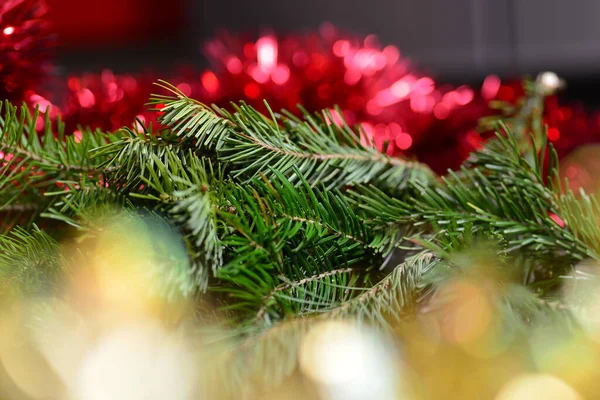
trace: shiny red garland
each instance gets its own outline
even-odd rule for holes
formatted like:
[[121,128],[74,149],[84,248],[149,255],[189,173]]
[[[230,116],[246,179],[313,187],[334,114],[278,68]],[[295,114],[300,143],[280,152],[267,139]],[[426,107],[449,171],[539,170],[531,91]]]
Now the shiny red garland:
[[51,27],[46,17],[47,7],[43,0],[1,0],[0,5],[0,98],[18,102],[23,100],[27,90],[36,89],[42,78],[48,76],[50,65],[50,51],[54,42]]
[[[241,36],[224,35],[206,45],[207,54],[212,66],[212,70],[200,71],[190,66],[175,72],[166,78],[187,95],[205,102],[227,107],[234,101],[241,99],[264,111],[263,99],[274,109],[285,108],[299,114],[296,104],[301,104],[307,111],[314,112],[337,105],[348,123],[362,125],[368,141],[392,156],[402,154],[427,163],[437,172],[443,173],[449,168],[457,168],[470,152],[478,147],[484,139],[475,129],[479,118],[490,113],[489,101],[497,99],[514,102],[522,95],[518,86],[503,84],[497,76],[489,76],[480,88],[439,84],[429,76],[419,71],[393,46],[382,47],[373,35],[363,38],[343,34],[330,25],[326,25],[318,32],[286,36],[264,35],[255,40],[248,40]],[[136,118],[145,123],[156,121],[153,113],[146,110],[144,104],[155,89],[152,83],[159,76],[154,73],[131,75],[116,75],[108,70],[98,74],[86,74],[52,82],[52,95],[41,96],[39,92],[29,92],[25,98],[31,104],[45,108],[51,101],[58,106],[53,108],[53,113],[60,113],[69,132],[75,131],[79,125],[110,130],[134,123]],[[549,125],[549,136],[562,156],[581,144],[598,141],[600,134],[598,114],[588,115],[582,107],[560,105],[556,97],[549,97],[544,118]]]
[[565,156],[573,150],[578,147],[585,144],[600,142],[600,112],[596,111],[589,113],[582,103],[572,103],[567,105],[561,104],[555,95],[546,99],[545,106],[544,120],[548,127],[548,137],[553,143],[560,157]]
[[381,150],[391,155],[403,154],[424,161],[440,172],[457,167],[480,140],[474,130],[477,120],[488,112],[487,101],[494,97],[493,88],[488,85],[487,97],[467,86],[456,87],[438,84],[429,76],[419,71],[393,46],[382,47],[373,35],[362,38],[342,34],[330,25],[326,25],[317,33],[278,37],[271,35],[262,36],[255,43],[236,36],[224,36],[208,44],[207,52],[215,70],[203,74],[202,79],[206,100],[220,104],[242,98],[259,109],[263,109],[262,100],[266,99],[273,109],[284,108],[295,111],[298,103],[311,112],[339,105],[345,120],[352,124],[361,124],[370,140]]
[[[456,167],[482,140],[474,129],[479,118],[488,112],[487,102],[494,97],[500,83],[497,77],[488,78],[483,92],[464,86],[439,85],[430,77],[416,70],[394,46],[381,47],[373,36],[362,39],[341,34],[330,26],[317,33],[286,36],[279,39],[272,35],[261,36],[257,41],[248,41],[238,36],[224,36],[208,44],[206,49],[214,69],[201,72],[188,67],[166,78],[186,94],[207,103],[228,107],[230,102],[241,99],[264,111],[264,99],[275,109],[285,108],[299,114],[298,103],[311,113],[338,105],[346,121],[352,124],[361,124],[366,134],[366,139],[391,155],[402,154],[422,160],[440,172]],[[135,117],[145,122],[153,121],[154,115],[146,111],[144,104],[153,89],[152,83],[156,74],[117,76],[106,70],[100,75],[90,74],[68,77],[62,88],[53,88],[52,93],[66,92],[65,100],[57,102],[68,131],[77,129],[77,125],[87,125],[103,129],[112,129],[131,124]],[[36,94],[28,99],[32,105],[48,105],[45,97]]]

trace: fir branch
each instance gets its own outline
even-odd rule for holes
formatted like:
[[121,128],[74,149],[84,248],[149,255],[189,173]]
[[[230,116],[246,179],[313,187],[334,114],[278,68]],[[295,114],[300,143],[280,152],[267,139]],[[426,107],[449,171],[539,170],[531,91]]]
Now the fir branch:
[[567,190],[558,198],[558,211],[565,224],[576,238],[582,242],[592,250],[594,255],[600,255],[600,205],[596,196],[589,195],[581,188],[578,198],[571,190]]
[[175,86],[163,80],[160,80],[155,84],[173,95],[152,95],[149,102],[159,114],[159,122],[165,126],[170,127],[174,134],[180,138],[185,142],[194,142],[197,147],[202,148],[213,148],[219,145],[222,138],[228,134],[231,127],[231,122],[226,119],[218,118],[210,108],[195,100],[188,97]]
[[368,289],[370,282],[369,275],[361,268],[342,268],[325,272],[295,281],[290,281],[280,276],[280,280],[284,282],[273,289],[270,293],[263,297],[261,306],[251,322],[253,324],[259,324],[264,323],[268,326],[272,325],[275,316],[281,317],[285,315],[295,315],[299,317],[328,310],[336,307]]
[[277,294],[306,284],[340,275],[346,274],[356,271],[352,268],[345,268],[324,272],[319,274],[304,278],[298,281],[281,284],[272,290],[268,295],[264,297],[262,306],[261,306],[256,315],[255,320],[260,320],[267,310],[268,304],[275,298]]
[[0,279],[3,290],[19,288],[24,294],[39,294],[51,290],[63,276],[64,261],[59,252],[59,244],[35,225],[30,233],[19,227],[5,235],[0,235]]
[[[255,180],[248,186],[234,185],[227,196],[232,213],[219,208],[218,215],[229,228],[222,242],[229,252],[226,263],[218,274],[220,284],[212,290],[228,293],[227,309],[235,309],[243,320],[252,321],[258,312],[268,325],[286,316],[330,308],[343,301],[355,291],[354,273],[330,276],[329,272],[354,268],[365,270],[373,264],[381,263],[382,256],[366,247],[371,240],[370,233],[340,193],[323,191],[313,188],[304,180],[302,186],[295,186],[277,171],[273,171],[275,180]],[[323,278],[318,280],[297,284],[312,275]],[[292,285],[284,295],[278,291],[286,285]],[[265,308],[265,299],[269,299],[266,313],[256,311]],[[364,284],[370,280],[365,276]]]
[[[168,131],[158,134],[146,131],[140,132],[124,127],[120,132],[121,137],[117,141],[113,141],[105,145],[91,150],[91,154],[94,158],[103,160],[102,165],[105,170],[112,172],[109,181],[120,189],[134,190],[146,179],[150,178],[150,169],[155,168],[155,162],[159,161],[166,166],[174,156],[184,161],[187,153],[186,148],[180,145],[179,139]],[[153,169],[160,175],[162,170]]]
[[195,282],[200,289],[205,290],[211,271],[214,276],[223,265],[223,248],[217,226],[217,212],[219,208],[219,200],[222,196],[220,187],[224,185],[222,174],[212,169],[211,164],[199,159],[190,150],[182,159],[180,153],[166,147],[162,160],[156,155],[152,155],[144,167],[148,174],[148,178],[140,177],[146,188],[137,192],[131,192],[130,196],[137,199],[143,199],[158,202],[158,208],[167,211],[174,221],[186,234],[186,240],[190,243],[189,250],[193,263],[193,274],[195,278]]
[[556,154],[550,146],[549,175],[543,173],[546,150],[536,151],[536,157],[532,162],[524,159],[515,137],[505,126],[506,136],[498,134],[497,139],[482,150],[473,154],[458,174],[452,173],[443,179],[444,186],[437,188],[415,184],[415,198],[406,200],[394,199],[374,188],[359,189],[354,202],[376,220],[376,224],[396,224],[400,221],[428,225],[434,228],[438,239],[443,238],[449,239],[461,236],[468,225],[476,232],[490,231],[501,235],[508,245],[508,251],[526,250],[540,258],[560,258],[568,264],[589,257],[598,259],[598,253],[571,232],[568,226],[561,226],[556,220],[557,216],[564,221],[573,218],[569,210],[559,207],[559,192],[553,177],[557,174],[558,162]]
[[[22,213],[21,208],[27,208],[32,221],[52,203],[55,198],[47,198],[45,194],[56,190],[63,180],[79,180],[83,178],[93,181],[100,181],[105,173],[109,172],[91,159],[89,152],[91,148],[103,145],[115,139],[116,135],[105,134],[83,129],[80,137],[64,136],[63,125],[58,121],[57,130],[55,134],[47,109],[41,133],[37,131],[36,125],[41,117],[37,108],[32,115],[26,107],[18,108],[6,102],[0,122],[0,202],[6,212],[10,207],[17,213]],[[28,206],[32,204],[38,205],[35,209]]]
[[302,121],[290,115],[275,115],[272,111],[269,117],[244,104],[236,105],[234,114],[218,108],[218,114],[212,112],[205,106],[187,97],[171,86],[163,84],[164,88],[171,92],[174,96],[153,96],[151,104],[159,105],[161,123],[168,127],[186,143],[193,139],[199,151],[216,149],[218,161],[232,165],[232,177],[248,181],[262,174],[270,178],[270,169],[277,170],[295,183],[300,184],[298,177],[294,172],[294,168],[301,172],[310,185],[325,185],[328,189],[369,182],[376,182],[391,191],[399,191],[410,181],[427,181],[433,178],[433,173],[423,164],[385,156],[372,147],[362,146],[360,136],[344,123],[340,126],[327,122],[334,120],[329,112],[314,116],[305,113]]
[[134,206],[131,201],[120,193],[95,182],[61,182],[63,186],[63,190],[52,192],[46,192],[45,196],[49,198],[55,198],[51,205],[40,216],[57,221],[61,221],[71,226],[83,231],[94,230],[98,220],[105,219],[109,216],[117,214],[123,210],[133,210]]
[[[355,254],[356,261],[368,255],[360,249],[370,240],[370,235],[361,220],[352,210],[340,193],[323,191],[311,187],[306,180],[302,179],[302,186],[295,187],[290,181],[277,171],[272,170],[275,179],[270,181],[266,179],[253,181],[249,186],[236,185],[229,196],[230,204],[236,212],[234,214],[220,209],[219,213],[238,233],[228,239],[233,246],[250,247],[262,250],[255,254],[258,258],[253,258],[253,262],[260,264],[263,256],[271,260],[278,260],[280,268],[284,268],[284,258],[281,252],[285,246],[289,253],[297,252],[306,247],[333,242],[343,252],[348,250],[348,255]],[[236,269],[236,265],[252,264],[247,257],[251,255],[244,252],[229,262],[228,267]],[[279,270],[287,276],[285,269]]]
[[88,129],[83,129],[79,138],[64,135],[64,126],[59,122],[55,133],[47,109],[43,119],[44,123],[39,134],[36,125],[41,117],[37,108],[32,115],[26,107],[16,108],[6,101],[5,105],[4,117],[0,119],[0,132],[2,136],[0,144],[0,150],[4,153],[5,159],[9,155],[13,158],[25,160],[38,167],[45,172],[86,173],[92,173],[99,174],[107,172],[94,163],[88,153],[92,148],[105,144],[110,141],[114,140],[119,136],[97,132],[93,132]]
[[[298,350],[303,338],[313,326],[325,320],[336,319],[359,320],[386,329],[398,321],[408,318],[421,289],[420,276],[435,266],[440,261],[430,253],[423,253],[406,261],[380,282],[368,289],[361,288],[359,295],[351,297],[346,301],[331,308],[312,312],[301,318],[286,319],[265,329],[256,325],[239,327],[233,333],[233,338],[223,340],[224,335],[221,331],[216,339],[217,359],[217,371],[227,371],[227,389],[235,390],[253,381],[256,388],[257,379],[267,387],[272,387],[290,375],[298,366]],[[316,276],[307,279],[320,280]]]
[[367,322],[371,324],[386,327],[401,320],[412,311],[420,292],[425,288],[421,278],[438,265],[440,261],[432,252],[426,251],[409,258],[395,269],[382,280],[365,292],[335,308],[326,314],[327,318],[352,318]]

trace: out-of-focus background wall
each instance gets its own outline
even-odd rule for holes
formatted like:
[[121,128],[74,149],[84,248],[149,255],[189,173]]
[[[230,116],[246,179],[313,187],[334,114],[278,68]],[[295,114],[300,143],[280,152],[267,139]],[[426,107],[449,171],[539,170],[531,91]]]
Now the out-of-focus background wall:
[[552,69],[569,79],[569,93],[594,102],[592,95],[597,92],[595,75],[600,75],[596,66],[600,61],[600,2],[593,0],[367,0],[234,0],[226,1],[204,0],[49,0],[53,17],[62,42],[59,57],[62,66],[68,71],[92,70],[107,66],[117,70],[136,70],[150,65],[155,68],[165,67],[179,61],[203,62],[200,45],[221,29],[237,32],[254,31],[270,28],[282,33],[314,29],[327,20],[344,29],[361,34],[376,34],[382,42],[397,45],[402,52],[444,81],[475,82],[487,74],[514,75]]

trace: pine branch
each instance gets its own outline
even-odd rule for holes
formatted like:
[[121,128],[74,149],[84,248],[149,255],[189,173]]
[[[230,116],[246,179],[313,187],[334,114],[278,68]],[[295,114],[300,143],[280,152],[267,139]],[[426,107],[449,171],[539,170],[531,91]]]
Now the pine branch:
[[218,118],[210,108],[195,100],[188,97],[173,85],[163,80],[160,80],[155,84],[173,95],[152,95],[149,102],[159,114],[159,122],[165,126],[170,127],[176,136],[182,139],[184,143],[192,142],[199,148],[206,148],[211,149],[219,146],[221,140],[224,136],[228,135],[231,128],[231,122],[222,118]]
[[[98,182],[108,171],[92,160],[89,154],[90,149],[104,144],[114,139],[116,135],[108,135],[84,129],[78,139],[73,136],[65,137],[62,124],[58,120],[57,133],[53,132],[48,112],[44,116],[44,122],[41,132],[36,131],[36,125],[41,117],[36,109],[32,115],[26,107],[18,108],[6,103],[0,123],[0,203],[3,210],[7,211],[12,208],[16,213],[24,214],[22,209],[27,208],[28,215],[27,220],[33,221],[55,198],[47,198],[45,194],[56,190],[63,180],[78,180],[84,178]],[[21,217],[14,220],[25,221]],[[29,206],[35,204],[35,209]]]
[[189,251],[194,264],[192,268],[196,284],[202,291],[206,289],[210,272],[215,276],[223,264],[223,246],[219,236],[217,214],[223,194],[221,192],[224,182],[221,174],[213,170],[211,164],[199,159],[192,152],[188,152],[182,159],[176,151],[166,148],[162,160],[153,153],[144,168],[149,177],[139,177],[146,187],[143,191],[129,193],[133,198],[142,199],[158,202],[158,208],[164,210],[169,213],[175,223],[187,234],[186,239],[190,244]]
[[[216,372],[228,374],[221,377],[225,390],[236,391],[252,383],[251,387],[272,387],[277,385],[297,369],[299,348],[303,338],[313,326],[326,320],[335,319],[358,320],[386,328],[402,320],[409,318],[421,287],[420,276],[433,268],[440,261],[429,252],[415,256],[396,268],[391,274],[369,289],[361,289],[358,295],[332,307],[328,310],[313,311],[302,318],[285,319],[267,329],[250,326],[239,327],[233,332],[220,331],[214,334],[215,342],[211,347],[216,349]],[[323,277],[314,276],[307,278],[307,282],[318,281]],[[293,286],[287,287],[283,284],[276,290],[287,290]],[[330,271],[336,274],[346,274],[341,271]]]
[[153,96],[150,103],[157,105],[162,114],[158,119],[185,142],[194,140],[199,151],[216,149],[218,161],[232,165],[231,175],[235,178],[248,181],[262,174],[270,178],[270,169],[277,170],[295,183],[300,184],[298,177],[294,172],[295,167],[311,185],[325,185],[327,189],[338,188],[360,183],[374,182],[393,192],[401,190],[409,181],[427,181],[433,178],[433,173],[423,164],[385,156],[373,148],[361,145],[360,136],[344,123],[340,126],[327,122],[334,120],[329,112],[314,116],[305,113],[303,120],[287,115],[275,115],[272,111],[269,117],[244,104],[236,105],[233,115],[220,108],[216,114],[198,102],[188,98],[175,88],[166,84],[161,85],[174,96]]
[[[276,180],[256,180],[246,186],[238,185],[228,194],[230,211],[219,210],[219,215],[233,230],[224,237],[223,243],[230,253],[225,266],[219,271],[218,278],[227,285],[213,289],[226,292],[230,298],[235,299],[230,308],[238,310],[248,319],[253,319],[259,309],[264,307],[264,299],[272,296],[275,289],[287,284],[294,287],[285,295],[276,296],[269,309],[267,325],[289,314],[296,314],[312,308],[327,308],[344,298],[343,290],[338,290],[334,285],[340,285],[346,288],[349,277],[345,275],[335,276],[326,274],[332,271],[345,269],[364,264],[366,269],[377,254],[364,247],[370,240],[370,234],[340,193],[329,193],[312,188],[305,180],[302,186],[296,187],[282,175],[275,171]],[[310,291],[306,285],[297,283],[311,275],[320,276],[324,278],[315,282]],[[328,283],[326,277],[335,278]]]
[[570,190],[566,190],[564,194],[559,197],[558,202],[558,207],[559,215],[563,218],[565,224],[576,238],[589,247],[590,251],[596,255],[600,255],[600,205],[596,196],[588,195],[581,188],[579,197],[576,197],[574,193]]
[[437,265],[440,261],[430,252],[423,252],[409,258],[403,263],[395,268],[390,274],[367,291],[335,308],[328,314],[327,318],[352,318],[367,322],[373,325],[388,327],[392,324],[402,321],[413,310],[420,291],[424,289],[422,281],[422,277]]
[[[314,301],[310,299],[314,293],[319,293],[319,298],[328,297],[329,299],[330,295],[324,295],[320,293],[326,290],[330,290],[333,285],[333,290],[343,290],[345,294],[349,293],[348,287],[354,284],[347,284],[344,278],[349,274],[356,272],[354,268],[343,268],[341,269],[324,272],[319,274],[304,278],[296,282],[292,282],[280,284],[275,288],[263,299],[262,304],[254,319],[256,321],[260,321],[267,311],[272,302],[275,302],[279,295],[294,299],[299,298],[291,291],[299,291],[303,294],[309,296],[309,303]],[[302,288],[307,285],[314,287],[310,290]],[[341,296],[334,293],[331,296],[336,299]],[[332,303],[329,307],[334,307]]]
[[101,166],[111,172],[110,182],[119,189],[136,189],[146,179],[150,178],[150,168],[160,175],[162,171],[155,169],[156,160],[167,166],[173,156],[184,160],[188,150],[180,144],[179,138],[168,131],[158,134],[146,131],[140,132],[124,127],[120,132],[121,137],[117,140],[100,147],[93,149],[90,153],[96,159],[103,160]]
[[0,236],[0,279],[3,290],[12,290],[16,288],[29,295],[42,293],[53,289],[61,278],[63,273],[64,261],[59,252],[59,244],[34,225],[31,233],[21,228],[16,228],[8,234]]
[[44,193],[47,198],[57,198],[45,211],[41,213],[41,217],[63,222],[82,231],[93,230],[100,219],[105,219],[109,216],[114,216],[124,210],[132,210],[135,208],[131,200],[119,193],[96,182],[87,182],[61,182],[63,189],[58,191]]
[[374,188],[362,188],[356,196],[355,203],[362,208],[380,224],[386,224],[411,221],[416,224],[425,224],[433,227],[438,239],[448,240],[462,235],[466,227],[471,226],[474,232],[494,232],[501,236],[508,246],[508,253],[524,249],[539,258],[561,259],[567,264],[587,258],[599,259],[598,253],[584,242],[566,226],[562,226],[557,220],[567,221],[573,218],[572,211],[560,206],[560,193],[555,181],[558,165],[557,155],[550,146],[549,175],[543,172],[546,150],[535,151],[536,157],[531,163],[524,159],[514,135],[505,127],[508,136],[498,134],[496,141],[489,144],[481,151],[474,153],[458,174],[451,173],[442,180],[444,184],[441,188],[426,187],[415,183],[416,197],[405,201],[392,198]]

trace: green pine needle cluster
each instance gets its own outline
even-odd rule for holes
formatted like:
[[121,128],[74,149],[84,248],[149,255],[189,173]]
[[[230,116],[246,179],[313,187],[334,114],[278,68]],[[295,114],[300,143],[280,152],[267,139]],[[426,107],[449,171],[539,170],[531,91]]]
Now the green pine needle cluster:
[[[439,178],[417,161],[385,156],[364,140],[361,130],[334,123],[330,111],[298,118],[286,112],[262,114],[244,103],[234,104],[231,111],[206,106],[189,98],[165,81],[157,84],[168,94],[152,96],[149,104],[156,109],[162,129],[155,132],[125,128],[112,134],[82,128],[81,138],[65,135],[60,123],[54,127],[46,114],[42,133],[35,128],[40,113],[6,104],[0,122],[0,213],[2,217],[0,243],[0,273],[5,282],[18,282],[25,292],[35,293],[53,286],[63,272],[58,243],[75,235],[95,235],[99,221],[118,219],[122,225],[132,218],[142,220],[148,230],[158,226],[176,231],[186,256],[173,258],[167,246],[155,246],[167,298],[209,299],[219,309],[236,338],[238,361],[265,349],[265,337],[291,346],[311,321],[329,318],[353,318],[382,327],[394,326],[425,307],[443,281],[472,262],[454,255],[475,243],[491,242],[501,269],[511,270],[510,282],[520,289],[504,296],[511,318],[526,321],[553,299],[564,275],[570,273],[578,262],[587,259],[600,260],[600,207],[595,197],[571,192],[559,182],[557,154],[545,140],[531,140],[512,130],[514,123],[499,124],[496,138],[470,157],[460,170]],[[295,358],[279,357],[277,371],[292,371]]]

